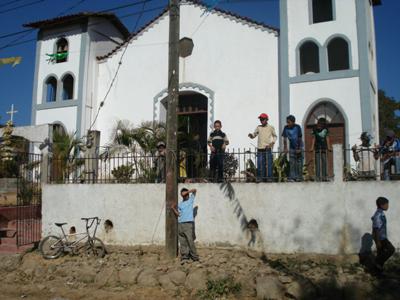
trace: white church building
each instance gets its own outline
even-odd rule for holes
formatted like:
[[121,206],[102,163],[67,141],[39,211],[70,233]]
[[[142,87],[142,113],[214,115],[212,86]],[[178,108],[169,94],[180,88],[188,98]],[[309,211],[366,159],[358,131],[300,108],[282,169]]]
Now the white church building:
[[[214,120],[220,120],[233,148],[250,148],[255,143],[246,136],[260,123],[257,118],[260,113],[267,113],[277,132],[281,134],[287,115],[292,114],[303,128],[306,148],[310,146],[311,130],[319,117],[327,117],[333,143],[342,143],[347,147],[356,143],[362,131],[367,131],[378,141],[378,119],[376,51],[373,10],[382,0],[280,0],[280,29],[217,8],[205,13],[207,7],[199,1],[181,1],[180,35],[193,41],[194,47],[190,56],[180,58],[180,92],[179,115],[186,116],[192,131],[200,135],[200,139],[204,142],[210,132]],[[101,131],[101,145],[108,143],[112,129],[118,120],[128,120],[135,125],[145,121],[164,121],[166,116],[166,100],[167,94],[169,14],[167,9],[132,35],[115,15],[106,13],[82,13],[31,23],[24,26],[38,29],[32,108],[32,125],[59,124],[68,132],[75,132],[81,138],[90,129]]]

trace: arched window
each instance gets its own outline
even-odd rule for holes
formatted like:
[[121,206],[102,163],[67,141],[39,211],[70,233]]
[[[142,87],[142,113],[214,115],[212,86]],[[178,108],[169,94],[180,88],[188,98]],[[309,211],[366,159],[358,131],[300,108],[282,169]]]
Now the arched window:
[[349,64],[349,47],[347,42],[345,39],[338,37],[339,38],[335,38],[330,41],[327,47],[328,51],[329,71],[344,70],[350,69]]
[[50,77],[46,80],[45,84],[46,94],[46,102],[54,102],[56,101],[57,89],[57,82],[56,78],[52,77]]
[[68,74],[62,78],[62,100],[69,100],[73,99],[74,95],[74,79],[72,75]]
[[300,74],[316,73],[320,73],[319,58],[319,47],[315,43],[311,41],[307,41],[301,45],[300,50],[299,57],[300,55]]
[[68,42],[65,38],[61,38],[57,40],[56,45],[56,63],[66,62],[68,58]]
[[331,21],[333,20],[333,5],[332,0],[312,0],[312,11],[313,23],[317,23]]

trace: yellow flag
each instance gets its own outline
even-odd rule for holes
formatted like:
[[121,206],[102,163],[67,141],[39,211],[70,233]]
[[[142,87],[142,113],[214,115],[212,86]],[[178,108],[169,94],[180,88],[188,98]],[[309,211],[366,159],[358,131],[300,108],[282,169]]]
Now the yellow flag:
[[16,56],[18,57],[1,58],[0,59],[0,66],[7,64],[12,64],[12,67],[14,67],[21,62],[22,58],[21,56]]

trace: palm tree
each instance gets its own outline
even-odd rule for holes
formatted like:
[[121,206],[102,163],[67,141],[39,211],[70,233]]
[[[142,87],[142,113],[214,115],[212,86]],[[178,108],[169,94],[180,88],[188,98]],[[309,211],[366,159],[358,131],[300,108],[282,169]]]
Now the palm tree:
[[[129,167],[129,175],[135,171],[138,175],[138,180],[145,182],[154,182],[155,180],[156,174],[152,164],[157,148],[157,144],[160,142],[165,142],[166,135],[165,126],[162,122],[156,122],[146,121],[135,127],[129,121],[123,120],[119,120],[116,124],[112,132],[111,141],[107,146],[107,150],[101,156],[107,160],[111,155],[123,155],[122,160],[126,162],[131,161],[127,166]],[[112,171],[117,172],[120,166],[117,162],[118,166]],[[124,158],[124,154],[129,154],[126,160]]]
[[83,144],[81,139],[74,137],[74,134],[67,134],[63,132],[54,131],[53,135],[52,154],[52,158],[51,175],[52,179],[58,182],[62,182],[83,163],[78,157],[79,153],[83,148]]

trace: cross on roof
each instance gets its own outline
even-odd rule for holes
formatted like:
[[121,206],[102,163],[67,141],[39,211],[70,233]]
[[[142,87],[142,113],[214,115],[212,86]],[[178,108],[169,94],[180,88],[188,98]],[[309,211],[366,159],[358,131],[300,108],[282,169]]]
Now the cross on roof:
[[13,117],[15,112],[16,113],[19,111],[14,110],[14,104],[12,104],[11,107],[10,111],[8,111],[5,113],[10,115],[10,121],[13,122]]

